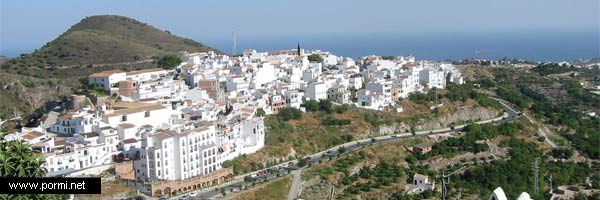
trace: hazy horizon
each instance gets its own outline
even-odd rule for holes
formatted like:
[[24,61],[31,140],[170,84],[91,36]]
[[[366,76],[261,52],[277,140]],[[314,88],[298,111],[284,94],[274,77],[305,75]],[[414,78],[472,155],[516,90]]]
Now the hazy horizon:
[[[30,53],[50,41],[87,16],[110,14],[126,16],[149,24],[163,30],[168,30],[176,35],[192,39],[218,48],[227,53],[232,53],[230,42],[234,30],[238,37],[238,53],[244,48],[266,49],[302,42],[311,45],[307,38],[337,38],[385,36],[389,38],[403,36],[402,40],[418,37],[422,38],[449,40],[474,36],[481,38],[492,36],[509,37],[516,35],[547,34],[588,35],[584,38],[577,38],[577,45],[584,46],[575,50],[592,51],[580,54],[583,58],[591,54],[598,55],[600,26],[600,2],[593,0],[572,1],[549,0],[487,2],[472,0],[445,2],[380,1],[376,2],[364,1],[342,1],[338,0],[323,2],[316,1],[288,2],[271,0],[256,2],[240,1],[208,1],[204,2],[192,1],[101,1],[84,2],[76,1],[55,1],[43,2],[25,0],[21,1],[0,1],[0,54],[14,57],[24,53]],[[270,44],[250,46],[243,46],[250,41],[258,41],[285,40],[277,45]],[[563,40],[559,37],[545,37],[552,40],[534,43],[556,43],[562,45],[571,44],[554,40]],[[371,50],[363,52],[381,52],[384,48],[380,45],[365,45]],[[327,45],[320,47],[308,46],[333,52],[340,51]],[[484,45],[480,47],[475,44],[463,48],[472,52],[476,48],[489,48]],[[409,47],[398,54],[416,49],[421,47]],[[508,41],[504,38],[504,42],[518,43],[518,40]],[[396,54],[395,50],[384,54]],[[345,56],[355,57],[357,53]],[[579,41],[586,38],[589,42]]]

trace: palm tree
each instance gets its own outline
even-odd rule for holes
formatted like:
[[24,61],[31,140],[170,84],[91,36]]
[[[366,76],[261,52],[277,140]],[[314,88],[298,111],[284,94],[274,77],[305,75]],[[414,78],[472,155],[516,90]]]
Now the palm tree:
[[[10,175],[14,169],[13,158],[4,154],[5,153],[0,153],[0,177],[5,177]],[[3,146],[5,145],[0,145],[0,149],[4,149]]]
[[[44,177],[46,174],[46,170],[42,166],[46,159],[32,150],[31,146],[18,140],[6,141],[3,133],[0,133],[0,177]],[[0,194],[0,199],[66,199],[65,195],[44,194],[26,195]]]

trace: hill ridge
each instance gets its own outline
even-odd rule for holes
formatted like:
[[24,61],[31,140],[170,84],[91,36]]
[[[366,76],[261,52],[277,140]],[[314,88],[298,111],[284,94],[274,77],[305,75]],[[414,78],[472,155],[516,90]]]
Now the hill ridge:
[[114,69],[129,70],[157,67],[152,61],[166,55],[173,55],[180,51],[197,52],[213,51],[218,54],[223,52],[190,39],[177,36],[148,24],[128,17],[116,15],[96,15],[83,18],[57,37],[43,45],[32,53],[8,60],[1,64],[0,71],[0,118],[5,118],[11,116],[15,108],[21,116],[27,115],[51,100],[62,98],[73,93],[71,89],[80,86],[78,80],[98,71]]
[[214,51],[218,53],[223,53],[218,50],[207,46],[203,44],[190,39],[177,36],[165,30],[161,30],[155,27],[128,17],[116,15],[96,15],[87,17],[72,26],[53,40],[47,43],[32,53],[16,59],[15,64],[24,64],[21,66],[48,67],[66,65],[84,65],[98,63],[116,63],[134,61],[171,54],[181,51],[198,52]]

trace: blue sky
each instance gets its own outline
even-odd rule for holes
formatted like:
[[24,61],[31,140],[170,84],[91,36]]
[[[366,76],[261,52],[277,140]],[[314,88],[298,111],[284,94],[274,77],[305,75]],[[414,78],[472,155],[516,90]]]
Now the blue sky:
[[309,35],[369,34],[380,33],[429,34],[451,34],[483,32],[579,31],[600,32],[600,0],[502,0],[472,0],[434,1],[430,0],[410,1],[391,0],[371,1],[331,0],[324,1],[304,0],[284,1],[280,0],[236,1],[225,0],[197,1],[110,0],[94,1],[66,0],[39,1],[23,0],[0,0],[0,54],[14,56],[20,53],[28,53],[53,39],[86,16],[105,14],[112,14],[128,16],[162,29],[166,29],[175,34],[201,41],[230,39],[232,30],[242,37],[255,37]]

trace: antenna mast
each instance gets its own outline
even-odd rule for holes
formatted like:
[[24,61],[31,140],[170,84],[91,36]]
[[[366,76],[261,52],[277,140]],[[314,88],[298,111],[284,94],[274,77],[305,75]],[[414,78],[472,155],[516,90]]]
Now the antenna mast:
[[237,33],[233,32],[233,36],[232,41],[233,39],[232,55],[236,55],[237,53],[237,49],[236,38],[236,34]]

